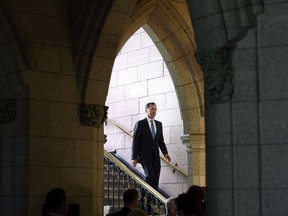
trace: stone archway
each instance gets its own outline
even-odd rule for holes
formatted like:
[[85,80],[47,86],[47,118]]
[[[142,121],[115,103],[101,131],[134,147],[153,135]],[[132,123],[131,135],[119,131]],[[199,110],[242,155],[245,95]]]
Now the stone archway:
[[[143,1],[134,2],[124,14],[120,3],[116,0],[111,7],[114,11],[107,11],[106,18],[101,32],[97,40],[97,46],[94,53],[89,70],[87,83],[85,86],[85,93],[81,100],[88,104],[98,104],[99,109],[105,109],[104,104],[108,91],[113,62],[119,50],[123,45],[136,30],[143,26],[153,40],[161,54],[169,69],[177,94],[184,126],[183,143],[187,147],[189,166],[189,184],[194,184],[205,185],[205,143],[204,138],[205,134],[204,123],[204,79],[203,74],[194,56],[196,49],[192,26],[186,4],[174,5],[168,1]],[[185,18],[179,13],[184,11]],[[122,19],[117,18],[121,15]]]
[[189,15],[184,17],[179,14],[179,10],[189,10],[184,6],[177,8],[168,1],[139,1],[129,21],[129,26],[122,38],[121,45],[129,38],[134,31],[143,26],[146,31],[152,39],[160,52],[169,70],[176,90],[184,126],[183,144],[187,146],[189,169],[189,184],[206,185],[205,174],[205,143],[204,138],[205,134],[204,123],[204,79],[203,74],[194,56],[196,49],[192,26]]

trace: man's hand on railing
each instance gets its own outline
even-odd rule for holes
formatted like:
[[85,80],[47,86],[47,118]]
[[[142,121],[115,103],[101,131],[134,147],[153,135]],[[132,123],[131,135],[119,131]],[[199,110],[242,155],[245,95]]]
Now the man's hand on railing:
[[170,154],[165,154],[164,156],[167,161],[170,162],[171,160],[170,156],[168,155]]
[[132,160],[131,162],[134,167],[136,167],[136,166],[138,162],[138,160],[136,159]]

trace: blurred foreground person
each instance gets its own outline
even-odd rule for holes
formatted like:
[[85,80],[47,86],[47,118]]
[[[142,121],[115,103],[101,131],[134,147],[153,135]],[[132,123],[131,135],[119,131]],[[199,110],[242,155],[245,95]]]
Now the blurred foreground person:
[[106,216],[125,216],[133,209],[137,208],[139,203],[139,195],[137,190],[135,189],[128,189],[124,191],[123,195],[123,199],[124,205],[119,211],[107,214]]
[[197,213],[197,208],[196,201],[194,198],[194,197],[187,193],[182,193],[184,194],[180,194],[175,200],[175,201],[177,208],[177,215],[180,216],[198,216]]
[[47,193],[45,201],[46,207],[47,212],[46,213],[47,216],[66,216],[68,212],[68,196],[63,188],[54,188]]

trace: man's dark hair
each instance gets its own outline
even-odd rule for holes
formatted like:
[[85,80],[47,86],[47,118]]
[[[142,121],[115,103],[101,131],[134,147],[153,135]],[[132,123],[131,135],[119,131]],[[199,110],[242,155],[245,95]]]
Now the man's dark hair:
[[180,194],[175,200],[175,201],[177,208],[177,212],[182,211],[184,214],[186,216],[196,215],[197,211],[196,201],[193,196],[189,195],[191,194],[184,193],[182,194]]
[[67,196],[65,190],[61,188],[54,188],[47,193],[45,201],[46,205],[47,212],[48,211],[53,211],[59,208],[62,204],[67,198]]
[[124,204],[131,204],[139,195],[138,196],[138,191],[136,189],[133,188],[125,190],[123,194],[123,198]]
[[152,105],[157,105],[153,102],[150,102],[145,105],[145,109],[147,109]]

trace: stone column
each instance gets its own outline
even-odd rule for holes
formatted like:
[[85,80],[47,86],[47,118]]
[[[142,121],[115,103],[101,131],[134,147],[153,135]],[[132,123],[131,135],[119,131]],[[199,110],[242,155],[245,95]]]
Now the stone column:
[[205,159],[205,146],[204,135],[200,135],[198,134],[196,135],[186,134],[182,136],[181,137],[182,143],[186,146],[188,167],[188,177],[187,181],[188,185],[196,185],[205,186],[206,184],[206,175],[205,164],[206,166]]
[[190,142],[190,135],[188,134],[183,134],[185,135],[181,136],[182,144],[186,146],[187,156],[187,175],[188,173],[187,181],[188,187],[193,184],[193,178],[192,161],[192,146]]

